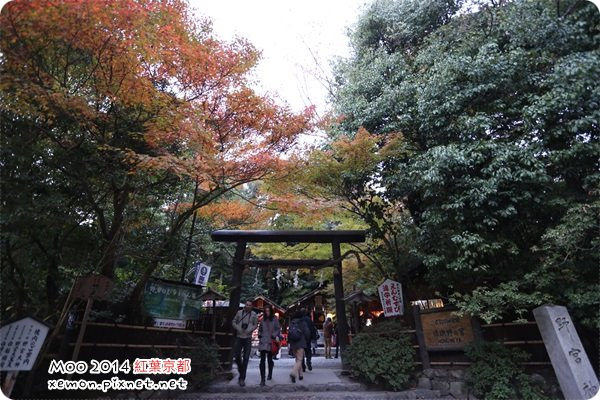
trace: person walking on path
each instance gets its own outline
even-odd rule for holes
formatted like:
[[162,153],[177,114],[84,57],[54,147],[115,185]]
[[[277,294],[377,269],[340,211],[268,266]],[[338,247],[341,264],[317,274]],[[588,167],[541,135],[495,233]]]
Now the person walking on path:
[[302,367],[303,373],[307,367],[309,371],[312,371],[312,353],[311,346],[313,340],[317,340],[318,336],[318,332],[316,328],[314,323],[310,317],[309,313],[306,308],[302,308],[301,311],[304,316],[303,319],[308,329],[309,334],[306,338],[307,343],[305,349],[306,364],[304,363],[304,359],[303,357]]
[[331,318],[328,317],[324,325],[323,330],[325,349],[325,357],[326,359],[330,359],[332,358],[331,353],[332,342],[333,328],[333,324]]
[[302,381],[303,377],[301,368],[305,349],[310,344],[307,344],[307,337],[310,337],[310,331],[304,320],[304,313],[298,310],[293,316],[293,317],[288,328],[288,346],[290,346],[291,350],[295,357],[295,362],[290,374],[291,382],[296,383],[296,377]]
[[265,386],[265,359],[268,359],[268,380],[272,380],[272,374],[274,365],[273,356],[273,343],[275,340],[277,349],[279,349],[281,330],[278,319],[274,315],[271,305],[267,304],[263,310],[263,317],[259,327],[258,335],[259,339],[258,349],[260,352],[260,365],[259,363],[261,378],[260,386]]
[[246,372],[251,351],[252,339],[252,332],[258,327],[258,319],[257,315],[252,309],[252,301],[246,301],[244,308],[237,312],[232,322],[232,325],[235,331],[235,338],[234,349],[235,361],[238,368],[239,375],[238,382],[240,386],[245,386],[245,382]]

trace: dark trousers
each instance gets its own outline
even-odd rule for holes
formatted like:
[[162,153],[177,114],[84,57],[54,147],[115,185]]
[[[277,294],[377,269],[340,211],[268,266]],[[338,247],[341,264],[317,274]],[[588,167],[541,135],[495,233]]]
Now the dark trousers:
[[[236,364],[238,368],[239,376],[240,379],[245,379],[248,364],[251,351],[251,338],[242,338],[236,337],[234,345],[234,355]],[[243,350],[243,356],[241,355]]]
[[272,352],[267,350],[261,350],[260,353],[260,360],[259,369],[260,367],[261,380],[265,381],[265,359],[267,359],[268,363],[268,376],[271,378],[274,365],[273,356]]
[[[305,370],[307,365],[311,367],[312,369],[312,355],[311,346],[309,343],[309,347],[305,348],[304,355],[304,357],[302,361],[302,369]],[[305,362],[306,359],[306,364]]]

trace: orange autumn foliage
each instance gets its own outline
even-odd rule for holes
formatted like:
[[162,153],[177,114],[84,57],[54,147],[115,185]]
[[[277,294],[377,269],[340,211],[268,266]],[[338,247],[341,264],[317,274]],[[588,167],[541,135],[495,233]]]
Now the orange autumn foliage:
[[[227,43],[214,38],[208,21],[195,19],[184,1],[118,0],[56,1],[39,0],[35,1],[14,1],[5,6],[1,14],[3,63],[2,90],[11,93],[6,97],[6,107],[17,113],[44,120],[50,135],[66,147],[78,141],[67,133],[57,135],[51,131],[64,117],[77,122],[100,151],[120,155],[121,166],[132,173],[162,171],[198,178],[202,187],[209,191],[265,177],[283,166],[280,155],[294,144],[297,135],[310,127],[311,111],[295,114],[266,97],[257,95],[248,85],[247,74],[259,58],[258,52],[247,42],[241,39]],[[134,144],[116,137],[120,127],[112,125],[116,113],[134,113],[136,126],[127,134]]]
[[20,126],[39,151],[38,162],[52,172],[54,187],[73,196],[73,208],[88,215],[101,240],[96,269],[111,277],[131,227],[140,226],[134,211],[179,202],[196,183],[198,188],[195,204],[180,205],[173,217],[164,219],[165,226],[133,296],[157,267],[177,234],[197,210],[214,202],[245,183],[281,174],[290,165],[286,159],[299,134],[311,128],[312,109],[297,114],[266,96],[255,93],[250,84],[249,73],[259,60],[259,52],[243,38],[227,42],[214,37],[209,21],[195,17],[185,0],[16,0],[4,6],[0,15],[0,91],[3,115]]
[[353,137],[344,136],[332,142],[328,148],[323,150],[314,150],[304,159],[296,159],[289,164],[292,169],[283,179],[271,181],[266,190],[269,195],[269,204],[284,212],[307,216],[311,218],[321,218],[335,213],[342,209],[349,209],[348,199],[355,194],[355,190],[371,185],[377,173],[378,165],[386,158],[401,154],[405,151],[401,134],[389,134],[384,143],[378,135],[377,137],[361,127]]
[[272,212],[258,208],[250,203],[233,200],[231,201],[225,201],[215,202],[207,205],[198,210],[197,215],[210,221],[211,225],[216,226],[222,229],[229,229],[238,228],[242,226],[249,229],[258,223],[262,223],[267,216]]

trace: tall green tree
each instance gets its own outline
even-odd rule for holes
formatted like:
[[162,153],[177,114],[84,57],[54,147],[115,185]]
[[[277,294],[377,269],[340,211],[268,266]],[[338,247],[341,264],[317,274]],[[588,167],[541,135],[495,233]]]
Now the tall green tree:
[[549,301],[566,304],[587,326],[598,325],[599,288],[597,277],[598,253],[598,213],[600,157],[600,85],[600,14],[592,3],[581,1],[520,0],[497,2],[378,0],[366,9],[350,36],[354,52],[351,58],[337,63],[333,103],[342,120],[331,128],[332,135],[354,135],[361,126],[383,138],[400,131],[414,152],[384,160],[379,166],[385,198],[406,203],[418,235],[413,251],[427,270],[427,280],[466,311],[490,321],[505,316],[517,318],[536,305]]

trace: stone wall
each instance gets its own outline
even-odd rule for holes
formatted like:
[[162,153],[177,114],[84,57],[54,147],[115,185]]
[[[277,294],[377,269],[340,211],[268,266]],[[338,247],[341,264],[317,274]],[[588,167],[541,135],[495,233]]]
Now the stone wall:
[[430,368],[416,373],[415,376],[417,388],[435,390],[439,391],[441,396],[444,397],[449,395],[457,399],[474,399],[474,397],[469,395],[465,377],[466,372],[464,369],[448,368]]
[[[475,396],[470,391],[466,384],[468,371],[460,368],[453,367],[451,368],[431,368],[416,372],[414,376],[414,383],[418,389],[422,389],[438,391],[441,398],[451,398],[458,399],[477,400]],[[552,398],[561,399],[562,395],[552,369],[540,369],[536,372],[531,374],[532,382],[543,388]]]

